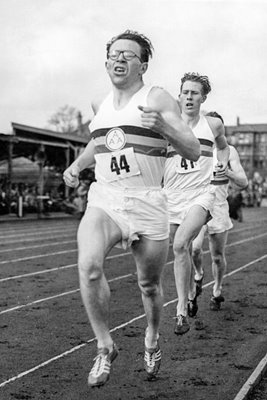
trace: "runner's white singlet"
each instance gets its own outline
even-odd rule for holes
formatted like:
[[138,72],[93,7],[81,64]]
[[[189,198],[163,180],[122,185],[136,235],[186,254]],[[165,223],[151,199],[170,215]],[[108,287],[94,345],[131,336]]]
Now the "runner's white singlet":
[[[212,212],[212,219],[207,223],[208,229],[209,234],[221,233],[226,231],[232,228],[233,226],[231,219],[229,215],[229,207],[227,199],[228,193],[229,179],[226,177],[218,179],[214,171],[214,176],[211,182],[211,184],[215,186],[216,190],[215,191],[215,200]],[[214,170],[217,163],[217,149],[215,148],[213,153],[214,153],[213,161],[214,165]],[[231,145],[230,147],[230,153],[231,151]]]
[[101,105],[90,126],[95,147],[95,158],[96,162],[95,173],[96,181],[92,184],[88,193],[88,205],[86,215],[91,207],[97,207],[103,209],[118,226],[122,233],[122,241],[117,245],[126,248],[142,236],[152,240],[166,240],[169,235],[169,222],[166,197],[161,186],[167,151],[167,141],[159,134],[143,127],[141,121],[141,112],[137,106],[147,106],[147,98],[152,86],[143,86],[138,92],[134,94],[126,106],[119,110],[114,109],[113,93],[109,94]]
[[175,190],[192,189],[197,189],[210,183],[213,175],[213,158],[214,136],[205,116],[201,115],[197,125],[192,130],[195,136],[199,139],[201,151],[201,154],[197,162],[189,161],[177,154],[177,152],[170,146],[168,146],[167,161],[166,159],[164,178],[164,185],[165,189]]
[[96,180],[101,183],[108,183],[114,187],[135,187],[139,188],[156,187],[160,187],[162,179],[167,150],[167,142],[161,135],[149,129],[142,127],[141,120],[141,112],[138,108],[138,105],[147,106],[147,97],[152,87],[145,85],[136,93],[132,97],[126,106],[119,110],[114,109],[113,97],[113,93],[110,93],[103,102],[91,123],[90,128],[95,146],[95,157],[96,163],[95,172]]

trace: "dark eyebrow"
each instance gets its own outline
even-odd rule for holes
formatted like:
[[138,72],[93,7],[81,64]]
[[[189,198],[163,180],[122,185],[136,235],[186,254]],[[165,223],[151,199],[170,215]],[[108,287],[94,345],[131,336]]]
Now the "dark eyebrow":
[[183,89],[182,92],[187,92],[198,93],[202,92],[199,90],[194,90],[196,89],[192,90],[188,89]]

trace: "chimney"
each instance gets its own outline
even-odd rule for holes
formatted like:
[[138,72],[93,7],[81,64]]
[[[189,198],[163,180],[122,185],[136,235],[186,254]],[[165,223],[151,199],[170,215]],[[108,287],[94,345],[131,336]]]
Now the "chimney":
[[80,111],[77,114],[77,127],[78,135],[82,135],[83,131],[82,119],[82,115]]
[[240,120],[239,116],[237,116],[236,121],[236,125],[239,126],[240,126]]

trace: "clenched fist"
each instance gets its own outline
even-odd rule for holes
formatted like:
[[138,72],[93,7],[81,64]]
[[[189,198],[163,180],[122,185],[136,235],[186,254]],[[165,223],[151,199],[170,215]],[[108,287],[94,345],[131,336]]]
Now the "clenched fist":
[[218,162],[215,166],[215,172],[217,177],[224,177],[227,169],[227,164],[225,164],[222,162]]
[[79,184],[79,176],[80,170],[78,166],[70,166],[64,171],[63,176],[64,181],[66,185],[74,188],[78,186]]
[[138,108],[142,112],[141,117],[141,121],[144,128],[150,129],[158,133],[160,133],[164,132],[165,126],[166,124],[160,112],[154,110],[150,107],[146,107],[139,105]]

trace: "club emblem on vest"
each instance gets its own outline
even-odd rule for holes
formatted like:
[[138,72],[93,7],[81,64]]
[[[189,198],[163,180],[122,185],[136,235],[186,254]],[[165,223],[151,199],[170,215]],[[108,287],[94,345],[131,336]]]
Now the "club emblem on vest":
[[113,128],[107,132],[105,139],[106,143],[106,147],[110,150],[113,151],[122,149],[125,145],[126,141],[126,136],[123,130],[119,128]]

